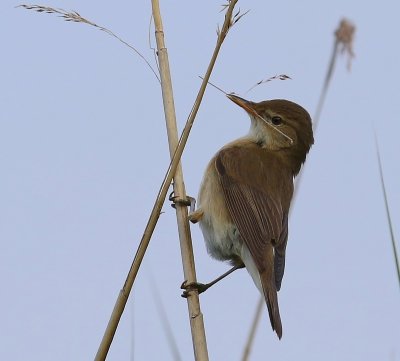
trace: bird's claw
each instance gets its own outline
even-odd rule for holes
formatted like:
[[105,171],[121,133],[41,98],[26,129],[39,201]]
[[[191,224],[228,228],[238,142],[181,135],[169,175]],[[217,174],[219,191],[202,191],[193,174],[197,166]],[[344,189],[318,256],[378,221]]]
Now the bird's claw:
[[205,291],[209,288],[209,285],[196,282],[191,282],[189,283],[185,280],[182,284],[180,288],[184,290],[181,296],[184,298],[186,298],[190,296],[190,292],[195,291],[199,294],[203,293]]
[[169,196],[169,199],[172,203],[171,207],[176,208],[176,204],[180,204],[181,205],[190,207],[190,213],[193,213],[195,210],[196,199],[195,198],[190,196],[186,196],[185,198],[181,198],[180,196],[176,196],[174,195],[174,191],[172,191]]

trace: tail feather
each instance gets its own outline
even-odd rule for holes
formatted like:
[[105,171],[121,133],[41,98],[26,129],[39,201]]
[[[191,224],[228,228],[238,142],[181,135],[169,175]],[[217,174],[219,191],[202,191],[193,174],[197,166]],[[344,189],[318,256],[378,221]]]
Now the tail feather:
[[277,334],[280,340],[282,336],[282,325],[279,310],[278,300],[274,277],[274,272],[270,272],[266,270],[260,273],[260,277],[264,295],[268,310],[270,320],[272,328]]
[[272,328],[277,334],[280,340],[282,336],[282,327],[278,304],[277,291],[275,280],[274,261],[274,252],[272,247],[265,250],[264,257],[258,258],[259,264],[257,265],[245,244],[244,243],[241,252],[241,258],[245,265],[255,284],[262,294],[264,295],[268,310]]

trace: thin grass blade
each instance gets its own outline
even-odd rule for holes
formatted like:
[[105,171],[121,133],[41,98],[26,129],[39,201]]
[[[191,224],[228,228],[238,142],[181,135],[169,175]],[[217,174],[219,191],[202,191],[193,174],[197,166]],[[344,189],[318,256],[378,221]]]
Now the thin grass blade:
[[376,132],[374,132],[375,138],[375,143],[378,162],[380,175],[380,178],[382,189],[385,205],[386,214],[390,233],[392,247],[395,263],[397,274],[399,285],[400,288],[400,270],[399,259],[397,250],[396,241],[394,235],[391,217],[389,208],[387,194],[384,179],[382,166],[379,148],[377,139]]

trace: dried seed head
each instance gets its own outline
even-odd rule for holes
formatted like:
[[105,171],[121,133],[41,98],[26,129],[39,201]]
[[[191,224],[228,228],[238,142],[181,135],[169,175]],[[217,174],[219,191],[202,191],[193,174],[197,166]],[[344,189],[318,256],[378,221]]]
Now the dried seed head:
[[348,20],[344,18],[341,20],[338,28],[335,32],[336,41],[339,47],[340,53],[346,53],[348,57],[348,61],[347,66],[350,71],[351,67],[351,62],[355,55],[353,49],[353,43],[355,31],[355,25]]

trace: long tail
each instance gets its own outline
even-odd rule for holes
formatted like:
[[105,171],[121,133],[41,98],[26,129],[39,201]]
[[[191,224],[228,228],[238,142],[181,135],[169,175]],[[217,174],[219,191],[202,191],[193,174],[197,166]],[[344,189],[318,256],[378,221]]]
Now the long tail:
[[272,257],[272,268],[270,267],[271,263],[269,263],[269,267],[260,273],[260,277],[264,295],[268,310],[270,320],[272,328],[277,334],[280,340],[282,336],[282,325],[279,310],[278,300],[276,287],[275,282],[275,277],[273,269],[273,255]]

